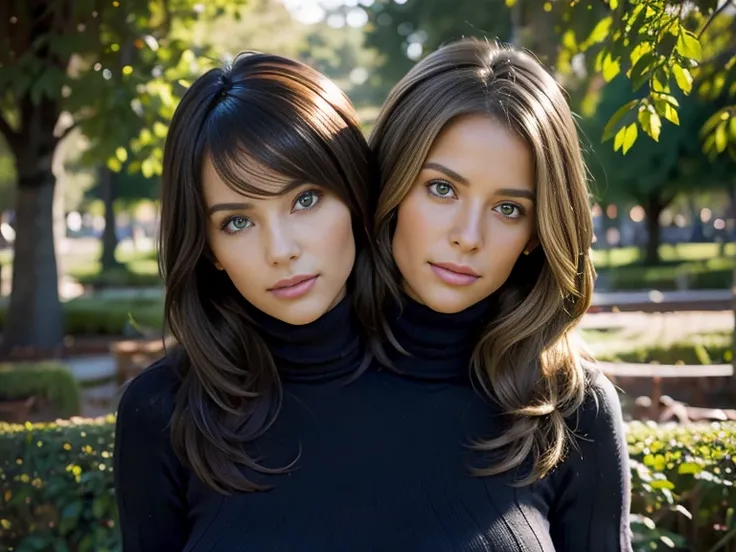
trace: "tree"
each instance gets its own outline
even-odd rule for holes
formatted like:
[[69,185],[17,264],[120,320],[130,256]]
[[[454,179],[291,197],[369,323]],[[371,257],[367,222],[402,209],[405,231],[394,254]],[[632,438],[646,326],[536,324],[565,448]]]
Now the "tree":
[[[608,147],[597,147],[587,151],[587,163],[596,183],[598,198],[607,203],[634,202],[645,209],[648,238],[644,259],[647,264],[659,264],[660,228],[659,219],[662,212],[679,193],[694,193],[711,188],[724,188],[727,183],[726,173],[736,173],[736,164],[727,159],[710,160],[702,151],[698,132],[713,112],[714,105],[695,97],[678,94],[679,114],[679,124],[662,133],[657,142],[648,139],[627,153],[625,161],[621,161],[621,154]],[[637,100],[627,79],[623,76],[619,76],[601,89],[595,115],[581,121],[581,126],[585,134],[596,143],[614,112],[626,103]]]
[[[630,81],[633,91],[645,90],[644,94],[626,103],[612,115],[602,134],[603,141],[613,140],[614,151],[628,152],[636,141],[640,130],[657,142],[664,125],[679,125],[677,90],[686,96],[695,90],[701,98],[716,105],[699,130],[704,150],[712,160],[724,152],[736,159],[736,69],[736,35],[734,23],[735,0],[706,0],[698,2],[672,2],[664,0],[608,0],[609,12],[591,28],[566,26],[561,27],[561,43],[557,63],[558,70],[569,75],[574,72],[571,61],[577,56],[583,56],[588,74],[599,74],[607,83],[622,73]],[[560,8],[567,13],[567,21],[575,20],[585,4],[573,2]]]
[[[199,69],[197,52],[191,48],[186,31],[191,21],[229,11],[234,17],[239,0],[214,0],[203,4],[192,0],[126,0],[123,7],[119,0],[8,0],[0,4],[0,131],[11,150],[17,175],[16,234],[12,292],[2,345],[4,350],[28,346],[51,350],[62,343],[62,314],[58,294],[57,268],[52,229],[52,206],[56,182],[50,165],[59,142],[77,126],[90,141],[90,158],[108,162],[111,170],[119,170],[132,151],[137,155],[130,168],[151,175],[161,168],[161,142],[182,87],[178,80]],[[67,113],[70,124],[60,122],[61,113]]]

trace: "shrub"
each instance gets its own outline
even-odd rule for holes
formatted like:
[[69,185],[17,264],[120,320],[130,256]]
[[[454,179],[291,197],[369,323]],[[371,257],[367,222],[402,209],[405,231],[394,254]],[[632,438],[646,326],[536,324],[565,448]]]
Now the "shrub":
[[667,364],[716,364],[729,363],[733,360],[732,340],[731,333],[706,335],[689,341],[670,344],[658,344],[641,346],[634,349],[615,351],[608,351],[596,355],[598,360],[610,362],[652,363]]
[[734,486],[736,465],[736,423],[721,423],[660,426],[638,422],[630,422],[627,435],[632,471],[632,512],[637,513],[632,522],[636,537],[635,550],[644,551],[686,546],[693,551],[733,550],[724,546],[736,540],[736,490]]
[[[85,297],[72,300],[63,304],[64,316],[64,330],[67,335],[137,335],[139,327],[145,331],[160,332],[163,326],[163,299],[103,299],[92,297]],[[0,305],[0,330],[4,324],[6,305]]]
[[68,335],[116,335],[136,333],[136,327],[146,330],[160,332],[163,326],[163,303],[161,299],[110,300],[91,297],[72,300],[65,304],[65,330]]
[[14,550],[18,552],[74,550],[78,552],[112,552],[121,550],[113,488],[112,461],[114,417],[100,419],[61,421],[52,424],[0,425],[0,489],[5,503],[0,515],[0,551]]
[[[99,419],[62,421],[53,424],[0,425],[0,494],[6,499],[6,506],[0,514],[0,543],[19,552],[34,550],[44,552],[63,550],[114,552],[121,550],[111,465],[114,440],[114,416]],[[633,422],[628,425],[628,440],[632,474],[632,522],[636,552],[687,546],[694,552],[715,552],[717,542],[736,538],[734,473],[736,453],[736,423],[697,424],[684,426],[662,426]]]
[[162,285],[162,280],[157,272],[134,272],[124,265],[118,268],[105,271],[87,274],[88,273],[72,274],[78,280],[80,284],[99,289],[108,288],[145,287],[158,287]]
[[655,266],[631,265],[605,269],[600,271],[611,290],[634,290],[657,289],[662,291],[679,289],[683,287],[687,289],[728,289],[732,285],[734,262],[729,258],[716,258],[707,260],[665,264]]
[[33,396],[41,397],[50,401],[57,410],[60,417],[67,417],[79,414],[81,406],[80,390],[79,385],[72,373],[63,365],[55,362],[21,363],[6,363],[0,364],[0,399],[21,399]]

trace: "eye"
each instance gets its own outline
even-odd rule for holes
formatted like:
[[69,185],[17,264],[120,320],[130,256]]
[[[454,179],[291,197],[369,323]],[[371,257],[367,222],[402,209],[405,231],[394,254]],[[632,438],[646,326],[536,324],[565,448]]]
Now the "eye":
[[508,202],[504,202],[493,209],[499,212],[503,216],[509,219],[517,219],[524,215],[524,211],[522,207],[514,203]]
[[456,196],[452,187],[448,182],[442,181],[435,181],[430,183],[427,187],[430,194],[436,197],[443,199],[452,198]]
[[222,225],[222,229],[229,234],[235,234],[241,231],[250,227],[253,223],[248,219],[244,217],[240,216],[233,216],[225,220]]
[[315,207],[319,202],[321,198],[321,193],[317,190],[308,190],[298,195],[294,204],[293,211],[303,211],[308,210]]

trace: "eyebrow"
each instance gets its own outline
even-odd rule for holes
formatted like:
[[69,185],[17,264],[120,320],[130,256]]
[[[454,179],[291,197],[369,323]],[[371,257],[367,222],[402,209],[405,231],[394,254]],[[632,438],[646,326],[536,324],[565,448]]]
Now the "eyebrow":
[[[212,216],[214,213],[222,211],[228,211],[247,210],[253,207],[252,203],[243,202],[243,203],[234,202],[232,203],[222,203],[213,205],[208,208],[208,216]],[[294,179],[285,185],[284,187],[275,197],[283,196],[300,187],[308,183],[307,181],[299,179]]]
[[253,204],[247,203],[221,203],[213,205],[208,208],[208,216],[211,216],[215,213],[221,211],[227,211],[246,210],[251,208]]
[[[466,186],[470,185],[467,179],[451,169],[439,163],[433,162],[428,162],[424,164],[423,169],[428,169],[435,170],[442,173],[461,184]],[[503,188],[496,191],[496,195],[499,195],[511,197],[524,198],[534,202],[536,198],[534,193],[526,189],[516,188]]]

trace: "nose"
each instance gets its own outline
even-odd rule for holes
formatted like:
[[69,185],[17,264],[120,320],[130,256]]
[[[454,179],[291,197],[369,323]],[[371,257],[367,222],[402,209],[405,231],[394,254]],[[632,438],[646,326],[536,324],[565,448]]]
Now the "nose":
[[272,221],[263,232],[265,255],[267,263],[274,266],[283,265],[298,258],[300,254],[300,249],[297,239],[288,224],[285,224],[281,221]]
[[451,245],[464,253],[469,253],[479,250],[483,244],[483,218],[482,209],[473,206],[459,211],[449,235]]

